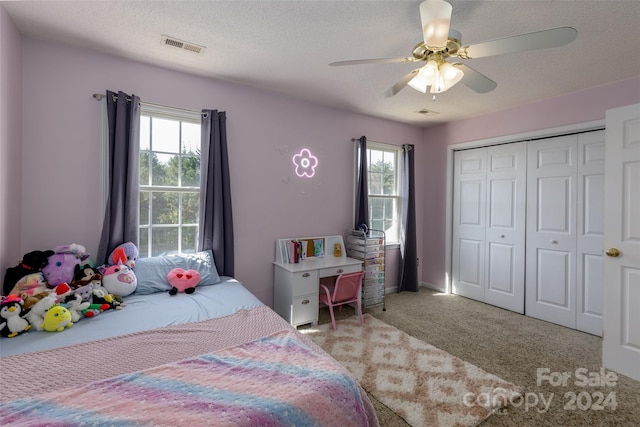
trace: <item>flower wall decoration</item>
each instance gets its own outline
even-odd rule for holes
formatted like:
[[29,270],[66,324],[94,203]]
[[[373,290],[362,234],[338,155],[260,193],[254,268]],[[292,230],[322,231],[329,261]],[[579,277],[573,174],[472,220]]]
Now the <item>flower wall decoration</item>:
[[311,154],[310,150],[304,147],[299,153],[294,155],[292,159],[293,162],[296,167],[295,171],[298,177],[305,177],[310,178],[315,175],[315,169],[318,163],[317,157]]

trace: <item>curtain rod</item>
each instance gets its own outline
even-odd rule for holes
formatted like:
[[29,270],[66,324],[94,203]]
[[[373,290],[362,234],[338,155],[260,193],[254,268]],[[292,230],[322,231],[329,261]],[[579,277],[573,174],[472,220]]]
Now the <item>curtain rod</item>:
[[[408,150],[412,150],[414,148],[410,146],[413,144],[403,144],[402,147]],[[360,138],[351,138],[351,142],[355,142],[360,140]]]
[[[207,114],[200,111],[193,110],[180,108],[159,104],[144,102],[140,101],[139,105],[144,105],[152,107],[159,107],[165,109],[173,110],[176,111],[202,115],[206,118]],[[92,97],[99,101],[103,100],[107,96],[104,94],[94,93]],[[127,98],[127,102],[131,102],[131,98]],[[114,95],[114,100],[117,100],[117,95]]]

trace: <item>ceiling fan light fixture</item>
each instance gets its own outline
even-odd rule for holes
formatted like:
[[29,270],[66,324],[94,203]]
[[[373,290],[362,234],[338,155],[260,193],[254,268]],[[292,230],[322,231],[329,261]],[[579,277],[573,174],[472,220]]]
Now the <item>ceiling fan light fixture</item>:
[[439,72],[435,84],[431,85],[430,93],[441,93],[449,89],[459,82],[463,78],[464,72],[448,62],[445,62],[439,65]]
[[452,10],[452,5],[443,0],[426,0],[420,4],[420,14],[422,25],[424,41],[426,46],[432,50],[442,50],[446,47],[448,39]]
[[408,85],[417,90],[423,93],[426,93],[428,87],[434,85],[436,82],[439,74],[437,61],[433,60],[429,60],[426,65],[422,67],[413,79],[408,82]]
[[464,75],[463,71],[448,62],[442,62],[439,64],[434,60],[429,60],[408,83],[408,85],[419,92],[426,93],[428,87],[430,87],[430,93],[441,93],[452,87],[462,79]]
[[426,81],[422,76],[422,68],[416,75],[416,76],[407,83],[409,86],[418,91],[424,93],[426,93],[428,85]]

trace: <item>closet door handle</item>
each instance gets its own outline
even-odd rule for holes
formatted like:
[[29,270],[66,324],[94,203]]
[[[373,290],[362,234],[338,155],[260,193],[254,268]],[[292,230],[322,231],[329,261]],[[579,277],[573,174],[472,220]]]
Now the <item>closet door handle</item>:
[[503,238],[506,236],[503,234],[502,234],[498,237]]
[[556,240],[550,240],[550,243],[552,244],[556,244],[559,242]]
[[621,254],[620,250],[616,248],[610,248],[605,251],[605,253],[606,255],[612,257],[619,257]]

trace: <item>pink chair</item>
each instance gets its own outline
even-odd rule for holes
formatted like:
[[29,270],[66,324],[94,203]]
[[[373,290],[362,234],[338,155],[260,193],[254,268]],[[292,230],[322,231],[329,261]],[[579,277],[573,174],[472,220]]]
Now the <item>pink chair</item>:
[[361,323],[364,323],[361,306],[361,294],[362,280],[364,275],[364,271],[349,273],[344,273],[338,276],[333,286],[329,285],[320,284],[321,288],[319,296],[320,301],[329,307],[332,322],[332,326],[335,331],[336,325],[334,313],[334,307],[338,307],[341,312],[343,304],[355,303],[357,312],[360,318]]

